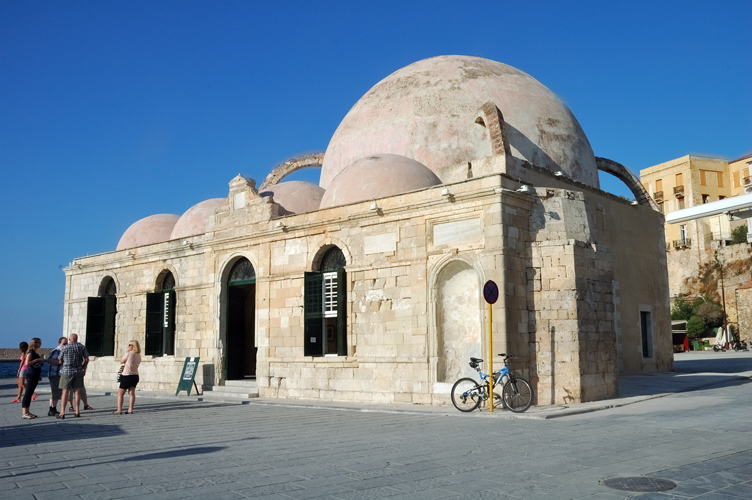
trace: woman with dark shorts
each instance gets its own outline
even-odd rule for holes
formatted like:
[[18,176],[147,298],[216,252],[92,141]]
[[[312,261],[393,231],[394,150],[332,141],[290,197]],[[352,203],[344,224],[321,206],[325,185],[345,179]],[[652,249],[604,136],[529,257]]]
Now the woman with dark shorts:
[[28,343],[23,341],[19,344],[20,356],[20,362],[19,369],[17,373],[17,386],[16,397],[11,401],[14,403],[21,403],[24,391],[24,387],[25,359],[26,353],[28,350]]
[[32,338],[28,349],[25,356],[25,364],[26,368],[24,376],[26,391],[23,397],[22,404],[22,418],[27,419],[33,419],[38,417],[29,411],[30,404],[32,400],[34,392],[41,376],[41,367],[45,360],[36,352],[42,345],[40,338]]
[[138,367],[141,361],[140,351],[141,352],[139,341],[133,340],[128,343],[127,352],[120,361],[124,366],[121,376],[119,389],[117,399],[117,410],[113,413],[117,415],[122,413],[125,392],[128,391],[129,395],[129,407],[125,414],[132,414],[135,401],[135,389],[139,380],[138,371]]

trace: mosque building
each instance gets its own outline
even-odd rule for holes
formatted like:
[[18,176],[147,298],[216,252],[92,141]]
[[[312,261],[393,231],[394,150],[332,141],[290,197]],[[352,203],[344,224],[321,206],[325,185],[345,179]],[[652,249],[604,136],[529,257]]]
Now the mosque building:
[[[472,374],[468,357],[488,358],[488,313],[481,291],[486,280],[496,281],[501,292],[493,314],[493,352],[515,354],[512,370],[532,383],[538,404],[584,402],[615,396],[619,374],[671,370],[673,361],[663,216],[636,177],[615,161],[595,157],[587,138],[571,111],[557,96],[532,77],[512,67],[478,57],[444,56],[419,61],[391,74],[368,91],[344,117],[324,153],[295,158],[276,167],[260,186],[240,174],[230,181],[227,198],[203,200],[181,215],[157,214],[138,221],[128,228],[113,252],[75,259],[66,269],[64,333],[80,333],[91,354],[87,386],[114,388],[119,357],[131,339],[139,339],[144,347],[139,389],[176,390],[185,357],[200,357],[197,380],[208,391],[237,390],[262,397],[447,404],[453,381]],[[636,196],[634,203],[599,190],[599,169],[622,179]],[[320,185],[283,179],[288,174],[307,165],[321,167]]]

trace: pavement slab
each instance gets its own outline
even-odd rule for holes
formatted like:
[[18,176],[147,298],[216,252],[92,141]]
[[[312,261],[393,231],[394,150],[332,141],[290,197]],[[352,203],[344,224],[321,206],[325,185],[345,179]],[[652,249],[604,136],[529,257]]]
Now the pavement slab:
[[[623,377],[620,383],[622,397],[603,402],[531,408],[526,414],[475,412],[463,415],[450,406],[374,405],[328,401],[276,400],[258,399],[245,404],[155,393],[139,394],[134,415],[111,415],[115,395],[89,389],[90,404],[99,410],[83,412],[81,418],[20,420],[20,406],[0,402],[0,490],[11,498],[42,500],[54,496],[59,499],[176,498],[328,498],[337,499],[404,498],[645,499],[752,499],[752,494],[752,353],[707,353],[676,355],[675,373]],[[637,477],[668,479],[678,486],[666,492],[642,493],[613,490],[602,484],[609,477]],[[14,385],[0,380],[0,399],[12,395]],[[41,414],[48,402],[32,402],[32,411]]]

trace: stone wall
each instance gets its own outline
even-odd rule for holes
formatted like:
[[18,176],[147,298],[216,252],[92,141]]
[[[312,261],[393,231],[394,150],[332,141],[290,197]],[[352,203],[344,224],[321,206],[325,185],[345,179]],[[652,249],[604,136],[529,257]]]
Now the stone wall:
[[[16,348],[0,348],[0,360],[19,360],[20,356],[20,352],[17,346]],[[38,349],[39,354],[43,357],[46,358],[52,348],[43,348]],[[28,339],[24,341],[28,343]]]
[[[715,264],[716,252],[706,252],[698,256],[695,252],[690,250],[680,251],[669,251],[668,256],[669,279],[671,283],[672,297],[680,296],[687,297],[692,300],[701,295],[709,294],[714,301],[721,304],[725,294],[725,304],[729,322],[738,323],[749,321],[740,316],[738,309],[736,289],[743,287],[752,277],[752,246],[748,242],[724,247],[717,249],[718,260],[724,265],[723,294],[721,285],[720,274]],[[675,271],[681,268],[681,274]]]
[[[512,171],[525,174],[537,189],[519,193],[520,181],[499,173],[377,200],[283,217],[273,200],[261,197],[237,177],[231,182],[230,205],[217,209],[207,234],[75,260],[66,270],[65,332],[85,336],[87,297],[99,295],[103,280],[113,277],[117,286],[116,355],[93,359],[87,383],[93,387],[114,388],[118,360],[130,339],[144,340],[146,294],[155,290],[160,276],[168,269],[176,279],[176,355],[144,358],[140,370],[143,390],[174,390],[185,356],[201,356],[197,381],[208,386],[224,384],[227,349],[227,276],[232,265],[242,256],[250,260],[256,272],[255,344],[258,348],[256,376],[261,396],[294,398],[447,404],[452,381],[445,376],[448,358],[446,339],[460,330],[462,339],[478,338],[477,352],[488,361],[487,309],[479,293],[484,281],[495,280],[502,293],[494,309],[494,354],[505,352],[517,356],[511,366],[518,375],[530,379],[541,403],[585,401],[613,396],[620,367],[644,372],[670,368],[670,330],[665,263],[645,241],[663,241],[662,216],[645,207],[637,207],[601,191],[541,170],[510,162]],[[304,356],[304,273],[316,269],[319,261],[332,244],[340,248],[347,259],[347,356]],[[646,303],[655,313],[656,358],[646,362],[638,355],[640,334],[632,319]],[[454,356],[452,376],[476,375],[462,360],[470,351]],[[462,268],[462,286],[476,287],[463,293],[451,282],[452,270]],[[642,236],[626,244],[620,232],[640,227]],[[459,311],[471,319],[466,326],[448,318]],[[444,300],[448,293],[463,304],[448,312],[454,299]],[[668,356],[663,352],[668,335]],[[466,165],[457,168],[467,175]]]
[[738,327],[738,331],[741,339],[745,339],[749,342],[752,338],[752,282],[748,282],[735,290],[735,301],[737,305]]

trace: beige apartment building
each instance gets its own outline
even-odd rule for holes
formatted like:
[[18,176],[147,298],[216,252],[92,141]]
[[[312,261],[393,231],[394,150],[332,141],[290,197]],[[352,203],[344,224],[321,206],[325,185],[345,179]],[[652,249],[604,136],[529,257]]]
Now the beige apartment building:
[[[641,181],[659,208],[664,214],[744,194],[752,182],[749,171],[752,164],[752,154],[732,161],[717,157],[697,155],[687,155],[640,171]],[[692,289],[692,281],[699,278],[703,265],[715,258],[715,251],[720,250],[720,258],[732,263],[739,259],[739,250],[725,249],[731,238],[731,233],[735,228],[748,223],[748,219],[733,220],[724,214],[676,224],[665,224],[667,260],[671,298],[681,295],[696,295],[697,290]],[[728,301],[730,319],[736,321],[736,311],[731,297]],[[733,295],[733,290],[725,290],[726,295]]]

